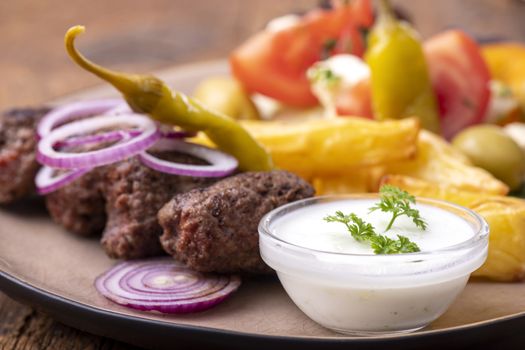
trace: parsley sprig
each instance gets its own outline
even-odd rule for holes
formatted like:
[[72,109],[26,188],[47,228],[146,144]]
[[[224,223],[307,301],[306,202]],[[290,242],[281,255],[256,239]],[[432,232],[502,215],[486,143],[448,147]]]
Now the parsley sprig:
[[399,235],[397,241],[386,236],[377,234],[374,227],[357,216],[356,214],[352,213],[346,215],[340,211],[336,211],[335,215],[330,215],[325,217],[324,220],[328,222],[338,222],[343,223],[351,234],[353,238],[360,242],[368,241],[375,254],[392,254],[416,252],[420,251],[420,250],[416,243],[410,241],[407,237]]
[[413,242],[408,238],[401,235],[397,235],[398,239],[396,240],[390,239],[389,237],[382,235],[375,235],[370,242],[375,254],[395,254],[406,253],[419,252],[420,250],[417,244]]
[[[344,224],[354,239],[360,242],[368,241],[375,254],[393,254],[417,252],[420,251],[418,245],[405,236],[397,235],[397,239],[392,239],[384,235],[377,234],[374,227],[360,218],[355,213],[345,214],[340,211],[336,211],[334,215],[325,216],[324,220],[328,222],[339,222]],[[409,193],[391,185],[386,185],[381,187],[380,192],[380,202],[370,208],[370,212],[377,210],[392,213],[392,217],[385,231],[389,230],[399,216],[405,215],[411,218],[415,225],[424,231],[427,227],[426,222],[421,218],[418,210],[411,207],[411,204],[415,204],[415,197],[409,194]]]
[[333,86],[339,82],[341,78],[333,72],[330,68],[323,66],[318,66],[316,65],[309,69],[307,73],[309,79],[313,82],[321,82],[330,86]]
[[370,224],[365,222],[353,213],[346,215],[340,211],[336,211],[335,215],[325,217],[324,220],[328,222],[339,222],[343,223],[351,234],[353,238],[360,242],[369,240],[376,235],[374,227]]
[[383,185],[380,190],[380,195],[381,199],[379,203],[370,208],[370,212],[380,210],[383,212],[388,212],[392,213],[392,217],[385,230],[386,231],[390,230],[396,219],[400,216],[405,215],[412,219],[415,225],[422,230],[426,230],[427,224],[420,216],[420,214],[418,210],[411,207],[411,205],[416,203],[415,197],[411,195],[407,192],[397,187],[390,185]]

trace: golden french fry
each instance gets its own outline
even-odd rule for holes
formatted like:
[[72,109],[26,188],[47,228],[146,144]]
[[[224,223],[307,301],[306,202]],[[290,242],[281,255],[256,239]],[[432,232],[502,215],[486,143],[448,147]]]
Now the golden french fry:
[[319,194],[334,194],[378,191],[379,181],[384,174],[402,174],[423,180],[429,181],[427,191],[438,191],[441,187],[435,184],[447,184],[447,194],[454,185],[460,193],[457,199],[465,195],[465,191],[471,191],[477,199],[480,193],[503,194],[507,193],[507,187],[484,170],[472,166],[467,158],[461,153],[452,147],[444,140],[437,136],[426,131],[420,131],[418,143],[418,154],[411,160],[406,160],[388,164],[349,170],[341,169],[341,174],[327,176],[323,175],[314,177],[311,181]]
[[485,218],[489,225],[491,231],[489,239],[489,249],[487,262],[472,274],[475,276],[487,277],[495,280],[504,281],[515,281],[522,280],[525,276],[525,201],[515,198],[503,197],[493,198],[473,204],[470,208]]
[[464,191],[456,187],[443,184],[436,184],[404,176],[397,176],[387,176],[382,179],[382,184],[390,184],[401,188],[417,196],[447,200],[470,208],[485,218],[489,225],[490,229],[488,257],[484,265],[474,272],[473,276],[485,277],[496,281],[514,281],[523,280],[525,276],[525,200],[509,197]]
[[362,118],[348,117],[349,118],[315,119],[292,121],[246,121],[242,123],[254,137],[269,150],[275,163],[278,167],[295,173],[305,178],[311,179],[318,176],[351,174],[352,169],[399,161],[413,156],[416,150],[416,141],[420,127],[417,119],[408,119],[379,122]]
[[467,207],[481,199],[494,197],[488,193],[467,191],[453,185],[436,183],[431,182],[409,176],[401,175],[386,175],[381,178],[380,185],[389,184],[403,189],[416,196],[440,199],[443,199]]
[[[506,194],[508,190],[507,186],[482,169],[473,167],[465,156],[440,137],[424,130],[419,133],[419,122],[415,119],[406,119],[380,122],[359,118],[308,119],[285,121],[242,121],[243,126],[260,142],[269,150],[277,167],[293,172],[313,183],[319,193],[323,194],[374,191],[378,190],[378,179],[385,174],[402,174],[436,183],[444,183],[456,186],[460,189],[498,194]],[[201,136],[194,141],[210,145],[210,141]]]
[[459,151],[453,148],[450,144],[440,137],[427,131],[423,130],[419,133],[418,150],[417,155],[413,160],[402,161],[391,163],[386,166],[385,174],[394,174],[405,175],[435,183],[451,185],[463,190],[503,195],[508,194],[508,187],[485,170],[472,166],[469,160]]
[[345,194],[358,193],[377,192],[379,180],[381,179],[384,174],[384,168],[380,166],[375,167],[368,167],[352,170],[344,174],[337,176],[320,176],[312,178],[310,181],[314,187],[317,195]]

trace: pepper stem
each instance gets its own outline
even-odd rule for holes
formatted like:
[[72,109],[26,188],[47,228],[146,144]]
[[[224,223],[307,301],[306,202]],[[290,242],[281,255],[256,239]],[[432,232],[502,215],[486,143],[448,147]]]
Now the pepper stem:
[[395,17],[393,9],[389,0],[380,0],[379,5],[379,14],[380,20],[384,21],[386,20],[390,21],[395,19]]

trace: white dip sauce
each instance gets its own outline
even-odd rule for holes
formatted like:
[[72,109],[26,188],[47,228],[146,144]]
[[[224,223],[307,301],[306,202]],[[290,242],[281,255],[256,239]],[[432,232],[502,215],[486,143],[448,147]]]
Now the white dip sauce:
[[[389,232],[384,232],[392,214],[378,211],[369,214],[369,209],[380,199],[361,198],[343,199],[335,197],[319,201],[314,199],[294,203],[285,210],[278,208],[260,222],[260,246],[261,256],[268,265],[275,269],[285,290],[298,307],[313,320],[328,328],[348,334],[365,335],[412,331],[424,327],[444,313],[464,287],[471,272],[479,267],[486,259],[488,239],[488,226],[479,216],[467,210],[443,202],[438,206],[418,203],[416,207],[429,226],[426,231],[417,228],[409,218],[400,215]],[[398,234],[405,236],[418,245],[422,252],[409,254],[376,255],[366,242],[357,242],[342,223],[323,221],[324,217],[334,214],[338,209],[347,215],[352,212],[373,225],[377,233],[396,239]]]
[[427,205],[419,204],[413,207],[419,210],[420,216],[426,220],[428,228],[424,231],[415,226],[411,219],[405,216],[399,216],[390,230],[384,232],[391,218],[391,214],[378,211],[369,213],[369,208],[379,201],[366,199],[357,201],[330,202],[307,207],[295,211],[277,220],[272,227],[275,235],[290,243],[308,248],[325,251],[354,254],[374,254],[367,242],[356,242],[343,224],[335,222],[326,222],[323,218],[329,215],[334,215],[338,209],[346,214],[354,213],[367,222],[373,225],[377,234],[383,234],[395,240],[399,234],[405,236],[417,244],[422,251],[434,250],[461,243],[472,237],[474,233],[468,223],[459,217],[445,210]]

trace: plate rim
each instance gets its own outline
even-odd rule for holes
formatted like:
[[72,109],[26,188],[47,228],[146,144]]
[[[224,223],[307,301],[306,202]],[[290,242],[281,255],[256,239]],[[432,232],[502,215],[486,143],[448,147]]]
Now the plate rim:
[[[167,322],[106,310],[71,299],[43,289],[12,275],[0,268],[0,289],[9,296],[13,298],[43,309],[48,312],[54,317],[67,324],[72,324],[75,328],[85,330],[91,333],[116,339],[130,343],[129,339],[125,337],[120,337],[95,330],[84,322],[74,322],[59,316],[53,312],[52,306],[71,311],[71,315],[80,314],[87,317],[78,318],[89,322],[92,318],[130,324],[139,327],[146,326],[156,328],[160,331],[171,331],[174,338],[185,333],[193,338],[202,335],[211,335],[220,339],[231,348],[243,348],[243,345],[250,345],[252,349],[255,342],[259,342],[257,348],[266,348],[270,344],[283,344],[297,346],[302,349],[313,346],[319,346],[336,347],[344,345],[377,346],[383,344],[393,345],[393,342],[403,346],[409,342],[430,341],[454,336],[465,339],[462,335],[468,332],[475,333],[479,337],[480,331],[493,328],[501,328],[508,331],[513,329],[512,325],[517,326],[523,319],[525,312],[504,316],[498,318],[450,328],[417,332],[399,335],[375,337],[315,337],[271,335],[259,334],[177,323]],[[152,343],[140,341],[132,343],[144,346]],[[234,346],[227,341],[235,340]],[[490,331],[482,334],[489,335]]]
[[[9,272],[0,263],[0,291],[13,298],[36,307],[41,307],[58,319],[62,321],[47,304],[57,305],[83,313],[91,314],[104,319],[111,319],[121,322],[132,322],[138,325],[144,324],[155,327],[177,331],[174,335],[183,332],[202,334],[212,334],[218,337],[233,338],[237,340],[242,339],[253,347],[252,341],[259,341],[264,340],[263,347],[270,343],[280,344],[284,343],[297,345],[303,348],[312,344],[330,346],[345,345],[369,345],[390,344],[394,342],[404,343],[414,341],[441,338],[447,335],[459,335],[469,332],[477,332],[484,329],[491,329],[495,327],[504,327],[509,324],[516,324],[520,321],[525,322],[525,311],[520,312],[491,319],[442,329],[426,330],[413,333],[373,337],[326,337],[304,336],[290,336],[261,334],[178,323],[155,320],[133,315],[129,315],[104,309],[68,298],[36,286]],[[181,72],[194,71],[203,68],[213,67],[220,70],[227,70],[227,59],[220,58],[179,64],[154,71],[153,74],[160,76],[172,76]],[[47,101],[44,105],[54,106],[59,103],[89,94],[106,90],[107,86],[102,83],[82,89],[76,90],[64,95]],[[121,338],[89,330],[89,327],[78,327],[72,322],[63,321],[67,324],[71,324],[78,329],[86,329],[91,333],[113,338],[127,342],[126,338]],[[236,348],[240,344],[235,344]]]

